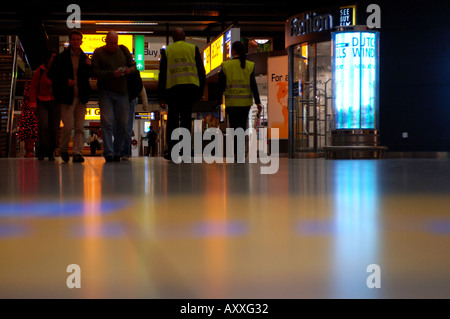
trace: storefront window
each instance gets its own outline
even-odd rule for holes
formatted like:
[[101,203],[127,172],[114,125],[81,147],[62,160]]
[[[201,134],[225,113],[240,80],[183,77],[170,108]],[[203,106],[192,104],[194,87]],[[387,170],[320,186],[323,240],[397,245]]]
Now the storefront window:
[[294,142],[295,152],[317,152],[330,142],[331,95],[331,41],[316,43],[303,43],[294,47],[293,54],[294,74],[293,78],[294,108]]

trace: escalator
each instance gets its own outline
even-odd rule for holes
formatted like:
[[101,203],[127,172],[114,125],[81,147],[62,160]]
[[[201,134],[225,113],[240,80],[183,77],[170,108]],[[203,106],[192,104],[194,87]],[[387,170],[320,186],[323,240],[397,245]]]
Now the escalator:
[[9,131],[8,127],[10,118],[10,108],[11,96],[12,90],[11,90],[13,75],[14,56],[12,54],[8,54],[8,52],[2,52],[0,55],[0,157],[8,157],[9,141]]

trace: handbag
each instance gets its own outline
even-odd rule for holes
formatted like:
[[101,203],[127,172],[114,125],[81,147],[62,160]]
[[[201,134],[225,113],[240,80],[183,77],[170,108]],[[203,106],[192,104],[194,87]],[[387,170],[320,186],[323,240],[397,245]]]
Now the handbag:
[[[142,79],[138,70],[135,71],[137,72],[133,72],[127,75],[127,87],[128,91],[129,101],[131,101],[137,98],[141,92],[143,88],[143,84]],[[127,56],[125,48],[122,44],[120,47],[124,55]]]

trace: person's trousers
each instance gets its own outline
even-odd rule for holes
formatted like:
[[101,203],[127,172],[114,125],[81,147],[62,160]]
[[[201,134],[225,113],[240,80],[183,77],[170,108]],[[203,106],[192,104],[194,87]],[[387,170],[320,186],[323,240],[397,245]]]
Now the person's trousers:
[[[230,128],[234,129],[241,128],[245,131],[247,127],[249,111],[251,106],[247,106],[243,107],[239,106],[240,107],[227,107],[226,110],[228,118],[229,126]],[[237,157],[238,151],[238,140],[236,136],[235,135],[234,142],[234,153],[235,157]],[[245,149],[244,149],[242,154],[246,155],[245,154]],[[239,161],[244,161],[241,157]]]
[[169,104],[168,107],[168,114],[166,136],[166,140],[168,144],[168,154],[170,155],[174,146],[180,141],[176,140],[171,140],[172,132],[176,129],[180,127],[188,129],[190,133],[192,129],[192,114],[193,102],[186,101],[182,102],[176,101]]
[[156,152],[156,142],[148,142],[148,149],[147,156],[151,156],[154,157]]
[[73,129],[74,131],[72,154],[75,155],[82,155],[82,151],[84,146],[85,139],[84,132],[84,122],[86,110],[86,104],[81,103],[76,97],[71,105],[67,104],[61,104],[61,119],[64,125],[61,131],[61,147],[60,145],[61,152],[67,152],[70,139]]
[[196,102],[202,96],[198,86],[191,84],[180,84],[182,85],[177,85],[167,91],[168,117],[166,127],[166,139],[168,147],[168,154],[171,155],[172,149],[179,141],[171,139],[172,132],[179,127],[186,128],[190,133],[192,129],[192,111],[195,100]]
[[58,146],[59,142],[59,130],[61,114],[61,108],[52,101],[38,101],[37,104],[38,126],[38,140],[39,144],[38,151],[38,156],[43,156],[41,157],[52,155],[52,154]]
[[99,104],[100,108],[102,133],[103,133],[103,144],[104,150],[103,155],[104,157],[111,156],[119,156],[120,158],[122,152],[124,141],[128,134],[127,131],[127,126],[128,122],[130,105],[129,104],[128,95],[121,94],[109,91],[103,90],[100,94]]
[[135,99],[130,102],[129,103],[129,114],[127,126],[127,135],[124,141],[123,146],[122,152],[121,156],[131,157],[131,142],[133,126],[134,115],[137,99]]

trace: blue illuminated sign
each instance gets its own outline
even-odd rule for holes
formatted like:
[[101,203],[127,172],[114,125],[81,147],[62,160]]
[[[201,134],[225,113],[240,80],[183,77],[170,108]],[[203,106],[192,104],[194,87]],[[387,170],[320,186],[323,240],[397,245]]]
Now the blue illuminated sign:
[[335,129],[377,129],[376,117],[378,98],[377,85],[378,71],[379,67],[378,62],[378,33],[374,32],[355,32],[337,32],[333,33],[333,67],[333,88],[334,92],[333,107]]
[[231,40],[231,28],[230,30],[226,32],[225,37],[225,43],[230,42]]

